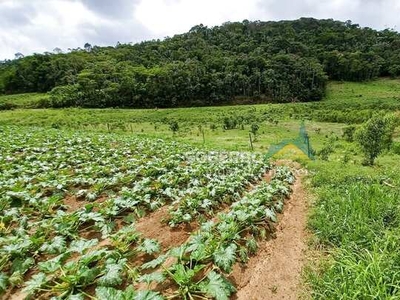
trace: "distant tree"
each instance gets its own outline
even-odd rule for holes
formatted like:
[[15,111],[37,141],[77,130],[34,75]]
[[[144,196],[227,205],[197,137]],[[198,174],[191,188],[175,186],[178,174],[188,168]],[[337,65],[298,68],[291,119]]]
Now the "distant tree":
[[174,136],[175,134],[179,129],[179,125],[177,121],[175,120],[173,120],[169,122],[169,126],[170,130],[173,132]]
[[357,128],[353,125],[349,125],[349,126],[343,128],[343,133],[342,135],[343,139],[349,142],[353,142],[354,138],[354,134]]
[[87,52],[91,52],[92,48],[92,45],[90,43],[86,43],[84,44],[84,48]]
[[259,125],[255,123],[254,122],[251,126],[251,132],[252,132],[254,136],[256,136],[259,129]]
[[61,48],[57,47],[53,49],[53,53],[57,54],[61,54],[63,52]]
[[22,53],[18,52],[16,53],[15,54],[15,59],[20,59],[24,58],[24,55]]
[[369,120],[360,127],[355,133],[355,139],[359,144],[364,155],[365,159],[364,163],[367,165],[373,165],[375,160],[385,149],[389,149],[392,143],[392,136],[394,131],[395,125],[395,120],[393,115],[382,116],[380,115],[376,115]]

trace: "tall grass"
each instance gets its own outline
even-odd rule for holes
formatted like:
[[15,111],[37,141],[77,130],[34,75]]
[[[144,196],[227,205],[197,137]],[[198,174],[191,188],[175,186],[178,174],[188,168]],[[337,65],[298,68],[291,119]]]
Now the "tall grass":
[[[308,280],[312,288],[312,298],[317,299],[400,299],[400,193],[398,187],[388,186],[386,180],[390,180],[386,174],[394,175],[383,169],[370,169],[361,176],[356,174],[350,175],[351,171],[355,174],[356,168],[341,172],[336,168],[336,174],[332,177],[332,170],[325,172],[323,168],[319,168],[318,174],[312,180],[319,199],[316,204],[309,223],[311,228],[315,234],[316,244],[319,248],[323,248],[327,254],[318,268],[311,268],[306,272]],[[364,176],[370,171],[373,175]],[[398,177],[392,180],[398,182]]]

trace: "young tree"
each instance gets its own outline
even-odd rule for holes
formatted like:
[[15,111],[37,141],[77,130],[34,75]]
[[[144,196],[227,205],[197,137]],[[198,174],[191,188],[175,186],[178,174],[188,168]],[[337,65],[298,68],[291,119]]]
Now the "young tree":
[[356,131],[355,136],[355,140],[358,142],[365,157],[365,164],[369,165],[373,165],[375,160],[384,150],[389,148],[392,142],[392,137],[395,126],[395,120],[393,115],[388,115],[384,116],[376,115],[366,122]]
[[169,123],[169,127],[170,129],[173,133],[174,136],[175,134],[179,129],[179,125],[177,121],[173,120],[172,119]]
[[256,136],[259,129],[259,125],[255,123],[254,122],[251,126],[251,130],[250,131],[254,134],[252,135]]
[[91,52],[92,48],[92,45],[90,43],[86,43],[84,44],[84,48],[87,52]]

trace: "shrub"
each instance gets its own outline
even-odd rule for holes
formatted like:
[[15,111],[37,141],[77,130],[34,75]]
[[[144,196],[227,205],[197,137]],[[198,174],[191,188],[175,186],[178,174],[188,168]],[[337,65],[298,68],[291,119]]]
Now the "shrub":
[[7,103],[0,103],[0,110],[12,110],[18,107],[14,104],[10,103],[5,102]]
[[322,160],[326,161],[328,160],[330,155],[335,152],[335,143],[337,140],[337,136],[333,135],[332,134],[324,144],[323,148],[319,151],[317,152],[317,156],[321,158]]
[[343,132],[342,136],[345,141],[349,142],[353,142],[354,140],[354,134],[356,130],[356,126],[352,125],[343,128]]
[[50,94],[50,104],[51,106],[56,108],[67,107],[76,106],[79,101],[79,95],[78,86],[76,85],[68,85],[64,86],[59,86],[52,89],[49,94]]
[[224,117],[223,122],[223,129],[227,130],[234,129],[236,128],[238,123],[236,118],[234,116],[230,116],[228,117]]
[[393,142],[391,149],[394,154],[400,155],[400,142]]
[[179,125],[177,121],[173,120],[172,119],[169,123],[169,127],[170,129],[173,133],[174,135],[179,129]]
[[255,123],[254,122],[251,126],[251,132],[252,132],[254,136],[256,136],[259,129],[259,125]]
[[375,160],[384,150],[389,149],[392,143],[392,136],[394,131],[395,125],[395,118],[391,115],[382,116],[380,115],[376,115],[366,122],[356,131],[355,135],[355,139],[360,146],[365,158],[364,163],[367,165],[373,165]]

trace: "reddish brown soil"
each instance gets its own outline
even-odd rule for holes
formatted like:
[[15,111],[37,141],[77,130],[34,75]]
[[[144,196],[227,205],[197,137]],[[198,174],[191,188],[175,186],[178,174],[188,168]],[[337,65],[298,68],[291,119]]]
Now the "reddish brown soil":
[[168,213],[169,206],[165,206],[152,213],[151,213],[144,217],[139,219],[135,225],[137,231],[141,233],[143,237],[155,239],[161,243],[163,251],[179,245],[186,241],[189,236],[191,232],[195,231],[198,227],[197,222],[193,222],[188,224],[183,224],[175,228],[171,228],[166,221],[169,217],[169,211]]
[[17,290],[16,292],[14,288],[13,290],[8,293],[5,294],[1,299],[7,300],[5,299],[16,300],[21,300],[26,299],[27,295],[28,294],[23,293],[22,290]]
[[298,178],[293,186],[293,192],[291,198],[287,201],[285,211],[280,217],[276,233],[276,239],[262,242],[256,256],[252,257],[245,266],[240,264],[236,264],[230,278],[234,281],[238,291],[233,299],[243,300],[282,299],[298,299],[302,292],[300,284],[301,278],[301,272],[305,262],[305,252],[307,248],[307,234],[306,229],[307,211],[306,194],[301,183],[301,178]]
[[64,199],[64,203],[67,207],[67,212],[71,213],[83,207],[88,204],[95,203],[101,203],[105,202],[108,198],[108,195],[104,194],[102,194],[95,200],[91,202],[84,200],[85,199],[81,200],[77,199],[75,195],[67,195]]

